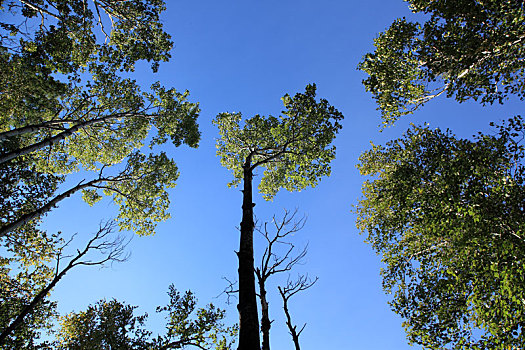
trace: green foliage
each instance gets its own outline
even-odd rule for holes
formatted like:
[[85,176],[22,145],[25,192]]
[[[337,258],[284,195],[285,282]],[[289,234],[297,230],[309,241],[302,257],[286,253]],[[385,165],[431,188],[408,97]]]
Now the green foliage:
[[[22,230],[18,230],[8,238],[4,238],[2,243],[3,251],[0,257],[0,331],[6,329],[26,305],[30,303],[34,296],[46,286],[54,276],[54,266],[50,263],[54,260],[57,248],[63,242],[57,234],[49,236],[33,227]],[[8,336],[3,345],[6,349],[36,349],[46,345],[38,342],[42,332],[51,330],[52,322],[57,317],[56,303],[48,300],[44,300],[36,305],[30,314],[25,317],[22,324]]]
[[525,346],[523,327],[525,320],[525,221],[524,217],[525,189],[524,146],[525,126],[521,117],[515,117],[497,128],[495,135],[478,134],[474,140],[458,139],[448,131],[431,130],[427,127],[413,127],[401,138],[390,142],[383,146],[375,146],[360,157],[359,168],[362,174],[373,177],[363,185],[363,197],[356,208],[358,229],[368,234],[367,240],[382,257],[386,267],[382,270],[384,290],[393,294],[392,309],[404,318],[409,340],[430,349],[498,349],[521,348]]
[[213,122],[219,129],[221,138],[217,140],[217,153],[221,158],[222,165],[233,171],[234,179],[230,185],[237,185],[243,179],[243,169],[246,165],[252,170],[259,166],[265,168],[259,187],[259,190],[267,200],[272,199],[281,187],[289,191],[301,190],[309,186],[315,187],[321,177],[330,175],[330,162],[335,158],[335,146],[330,146],[341,126],[342,115],[324,99],[316,100],[316,85],[308,85],[304,93],[298,93],[293,97],[286,95],[282,98],[286,110],[278,117],[271,116],[266,117],[258,115],[244,121],[244,125],[241,124],[242,117],[240,113],[221,113]]
[[[54,259],[57,247],[61,241],[57,235],[48,235],[36,228],[38,220],[22,229],[15,230],[8,236],[0,239],[2,250],[0,257],[0,330],[4,330],[31,300],[53,277],[54,269],[48,264]],[[20,157],[7,164],[0,164],[0,219],[3,224],[17,219],[46,202],[63,178],[52,174],[47,174],[37,171],[31,155]],[[36,348],[42,331],[48,330],[51,326],[51,320],[56,316],[55,303],[47,300],[38,304],[34,311],[24,319],[23,324],[10,335],[4,345],[7,349],[25,349]],[[13,145],[5,144],[2,150],[7,149]]]
[[[164,155],[137,155],[148,137],[150,148],[170,142],[175,146],[185,144],[196,148],[200,137],[196,121],[199,111],[198,105],[187,101],[188,92],[181,93],[155,83],[145,92],[131,76],[138,61],[149,61],[155,72],[160,62],[169,60],[172,43],[169,36],[163,29],[159,17],[165,6],[162,0],[102,1],[58,0],[53,1],[4,1],[0,4],[3,14],[0,26],[0,89],[2,93],[0,104],[0,165],[9,170],[16,169],[18,162],[25,162],[24,167],[49,180],[49,184],[36,186],[35,190],[22,190],[22,186],[34,182],[31,174],[11,172],[10,178],[4,177],[13,189],[3,201],[33,203],[33,210],[42,206],[55,192],[57,184],[64,180],[63,175],[88,170],[87,176],[100,176],[102,170],[114,174],[119,171],[128,176],[122,183],[116,183],[115,179],[124,177],[115,175],[110,185],[106,180],[105,190],[97,192],[97,188],[85,189],[83,198],[91,205],[100,200],[102,194],[113,195],[120,209],[121,228],[136,230],[140,234],[152,233],[156,222],[167,219],[168,199],[166,189],[173,187],[178,175],[174,163]],[[2,224],[7,224],[26,213],[20,207],[10,211],[10,217],[2,216]],[[114,167],[123,162],[128,163],[124,167]],[[36,188],[40,188],[40,198],[36,193]],[[134,190],[130,186],[144,186]],[[146,163],[139,165],[139,158]]]
[[409,22],[404,19],[398,19],[384,32],[375,39],[375,52],[366,54],[358,67],[370,76],[363,81],[367,91],[371,91],[386,124],[392,124],[402,115],[410,114],[431,99],[443,93],[459,102],[473,99],[484,104],[497,102],[501,103],[510,95],[516,95],[521,99],[525,98],[524,67],[525,14],[523,2],[512,0],[491,0],[481,1],[467,0],[447,1],[409,0],[411,11],[424,13],[428,20],[422,24]]
[[157,307],[157,312],[168,312],[166,330],[168,331],[164,337],[158,337],[154,343],[159,348],[166,348],[167,345],[171,344],[171,348],[183,348],[187,345],[192,345],[202,349],[210,349],[214,348],[218,350],[231,349],[234,341],[234,337],[237,333],[237,326],[225,327],[222,321],[225,316],[225,311],[210,304],[203,308],[196,309],[197,299],[191,291],[186,291],[183,296],[177,291],[173,285],[170,285],[168,294],[170,298],[170,302],[166,307]]
[[[0,164],[0,222],[3,224],[11,222],[18,219],[23,215],[46,203],[63,180],[63,176],[41,172],[36,169],[33,155],[28,155],[13,160],[8,164]],[[0,151],[11,149],[11,145],[6,143],[4,147],[0,146]]]
[[148,349],[145,345],[150,333],[144,329],[147,314],[139,316],[134,316],[134,310],[136,307],[127,305],[119,302],[114,299],[110,301],[102,300],[93,305],[88,306],[87,310],[76,313],[71,313],[61,318],[61,328],[57,336],[57,349],[77,350],[88,349],[98,350],[111,349]]
[[115,300],[108,301],[102,300],[93,306],[89,306],[86,311],[71,313],[61,318],[61,328],[57,335],[56,345],[58,349],[144,349],[181,349],[191,346],[203,349],[213,349],[221,350],[232,349],[233,339],[237,332],[236,327],[225,327],[222,322],[225,315],[224,310],[219,309],[210,304],[203,308],[196,309],[197,300],[192,292],[188,291],[182,295],[170,284],[169,291],[170,302],[166,307],[157,307],[157,312],[167,312],[166,334],[151,338],[151,332],[146,330],[145,323],[148,315],[134,316],[135,306],[130,306]]
[[[196,148],[200,137],[196,121],[199,111],[198,105],[187,100],[188,92],[181,93],[155,82],[150,89],[142,89],[132,76],[137,62],[148,61],[155,72],[160,62],[169,60],[173,42],[162,27],[159,16],[165,8],[162,0],[117,0],[89,1],[79,0],[25,1],[3,0],[0,4],[0,148],[0,229],[4,230],[0,236],[0,330],[4,330],[21,310],[54,276],[56,266],[49,265],[59,256],[61,240],[37,229],[45,213],[58,205],[59,201],[82,189],[85,202],[93,205],[105,195],[110,196],[120,209],[117,219],[121,228],[133,230],[139,234],[153,234],[156,223],[169,218],[167,189],[174,187],[178,172],[174,161],[154,148],[170,141],[175,147],[185,144]],[[55,314],[54,304],[44,300],[26,316],[23,324],[11,335],[6,346],[10,348],[31,348],[42,329],[46,329]],[[85,179],[69,190],[57,194],[60,185],[74,172],[81,172]],[[143,147],[148,139],[150,150]]]
[[[178,177],[177,167],[174,162],[162,152],[158,154],[146,156],[139,153],[132,154],[127,163],[127,168],[117,176],[108,180],[104,186],[93,186],[101,189],[104,194],[113,196],[113,200],[120,208],[117,220],[121,228],[135,231],[138,235],[147,235],[153,232],[157,222],[163,221],[170,217],[167,211],[169,201],[166,189],[175,187],[175,182]],[[93,198],[97,201],[99,192]]]

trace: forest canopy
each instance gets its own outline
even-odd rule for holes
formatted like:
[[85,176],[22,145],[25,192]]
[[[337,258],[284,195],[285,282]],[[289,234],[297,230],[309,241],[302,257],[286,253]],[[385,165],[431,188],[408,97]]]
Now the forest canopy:
[[[400,137],[382,145],[375,145],[359,157],[358,169],[369,178],[362,187],[363,195],[355,209],[358,229],[367,235],[367,241],[382,257],[385,267],[382,271],[384,291],[392,295],[391,308],[403,318],[409,341],[430,349],[504,349],[524,347],[525,304],[523,263],[525,259],[524,122],[519,114],[501,122],[491,123],[492,132],[475,134],[471,139],[458,138],[451,131],[425,126],[413,126]],[[376,101],[385,125],[394,124],[401,116],[412,113],[432,99],[442,94],[459,102],[473,100],[483,104],[502,103],[511,98],[525,98],[524,59],[525,18],[523,1],[475,1],[471,0],[447,1],[409,0],[412,12],[424,14],[425,23],[411,22],[403,18],[397,20],[375,39],[376,50],[365,55],[359,67],[369,75],[362,83]]]

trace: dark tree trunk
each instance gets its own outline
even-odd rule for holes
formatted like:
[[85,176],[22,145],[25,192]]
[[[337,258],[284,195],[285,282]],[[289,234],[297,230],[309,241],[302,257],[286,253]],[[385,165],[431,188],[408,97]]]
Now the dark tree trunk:
[[270,340],[269,342],[270,337],[269,332],[270,334],[271,322],[269,316],[269,307],[268,302],[266,298],[265,279],[263,277],[259,277],[259,273],[258,271],[259,283],[259,291],[261,307],[261,330],[263,339],[262,342],[262,350],[270,350]]
[[[302,328],[298,333],[297,331],[297,327],[293,325],[289,311],[288,306],[288,298],[289,298],[283,291],[281,287],[277,287],[282,297],[283,301],[283,308],[287,319],[286,324],[288,328],[294,344],[295,348],[295,350],[300,350],[299,337],[299,336],[302,331]],[[304,330],[304,325],[303,328]]]
[[240,239],[240,248],[238,253],[239,265],[238,271],[239,275],[239,302],[237,307],[239,312],[239,345],[238,350],[260,350],[260,344],[259,327],[255,286],[254,265],[253,242],[254,220],[253,215],[252,188],[252,180],[251,157],[249,156],[243,166],[244,177],[243,180],[244,190],[243,188],[242,220],[240,226],[241,230]]

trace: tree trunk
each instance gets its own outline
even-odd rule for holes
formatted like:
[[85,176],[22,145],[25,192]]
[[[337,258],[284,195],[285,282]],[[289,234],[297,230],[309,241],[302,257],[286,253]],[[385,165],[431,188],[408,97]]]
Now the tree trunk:
[[[283,300],[283,308],[287,319],[286,324],[288,328],[294,344],[295,348],[295,350],[300,350],[299,337],[299,336],[302,331],[297,332],[297,327],[293,325],[289,311],[288,306],[288,298],[285,294],[280,286],[279,285],[278,289],[280,293]],[[304,325],[303,328],[304,330]]]
[[45,128],[50,129],[55,125],[61,126],[67,123],[65,121],[57,120],[52,120],[36,124],[30,125],[2,132],[0,132],[0,141],[5,140],[11,137],[22,135],[29,133],[33,133]]
[[49,293],[72,266],[69,266],[59,274],[55,276],[48,286],[47,286],[37,294],[29,304],[24,307],[13,322],[5,329],[1,332],[0,337],[0,346],[6,342],[8,336],[22,324],[24,318],[28,314],[36,307],[38,303],[42,302],[45,297]]
[[262,350],[270,350],[270,344],[269,340],[270,338],[269,334],[271,326],[271,322],[269,316],[269,307],[268,302],[266,298],[265,279],[261,277],[259,280],[259,291],[261,307],[261,330],[263,339],[262,342]]
[[55,197],[47,203],[41,207],[33,211],[22,216],[13,222],[6,224],[0,228],[0,238],[6,236],[10,232],[16,229],[53,209],[59,202],[68,197],[69,197],[76,192],[105,180],[107,180],[103,178],[99,179],[96,179],[86,183],[78,185]]
[[238,271],[239,275],[239,302],[237,307],[239,312],[239,345],[238,350],[260,350],[259,324],[258,319],[257,305],[255,287],[254,265],[253,242],[254,220],[253,215],[252,188],[252,181],[251,156],[248,156],[243,167],[243,183],[244,187],[243,194],[242,215],[240,241],[240,248],[238,253],[239,265]]

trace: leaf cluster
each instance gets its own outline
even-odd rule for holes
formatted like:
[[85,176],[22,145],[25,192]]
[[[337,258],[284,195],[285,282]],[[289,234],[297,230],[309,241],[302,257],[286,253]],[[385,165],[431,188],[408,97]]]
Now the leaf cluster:
[[236,326],[226,327],[222,322],[226,312],[210,304],[203,308],[196,308],[197,300],[191,290],[182,294],[176,290],[174,286],[170,285],[168,293],[170,300],[167,306],[157,308],[157,312],[167,313],[166,333],[152,338],[152,332],[148,331],[145,324],[148,315],[134,316],[134,310],[138,307],[128,305],[114,299],[110,301],[102,300],[94,305],[90,305],[87,310],[76,313],[71,313],[61,318],[61,328],[58,333],[56,345],[58,349],[106,349],[110,348],[127,349],[154,350],[180,349],[191,346],[201,349],[212,349],[223,350],[232,348],[233,338],[237,332]]
[[482,1],[468,0],[448,1],[408,0],[412,12],[424,14],[428,19],[423,23],[409,22],[405,19],[398,19],[384,32],[375,39],[375,51],[364,56],[358,67],[369,75],[363,82],[365,88],[373,94],[385,124],[392,124],[401,116],[412,113],[433,98],[442,94],[461,102],[472,99],[484,104],[501,103],[510,95],[514,95],[521,99],[525,98],[524,69],[525,12],[523,2],[512,0],[490,0]]
[[357,227],[368,234],[367,240],[382,257],[386,266],[382,271],[385,292],[393,293],[392,308],[404,318],[409,340],[431,349],[506,349],[510,347],[522,348],[525,344],[523,325],[525,321],[524,263],[525,259],[525,176],[523,139],[525,135],[524,123],[522,117],[515,117],[500,125],[494,135],[479,134],[472,140],[458,139],[448,131],[432,130],[427,127],[412,127],[401,138],[373,148],[361,155],[359,167],[361,174],[373,177],[363,185],[363,196],[355,210],[358,216]]
[[[155,83],[145,92],[131,76],[136,62],[150,61],[155,72],[159,62],[169,60],[172,43],[168,34],[163,29],[159,16],[166,7],[162,0],[134,0],[130,1],[106,0],[83,1],[79,0],[11,0],[0,3],[4,15],[0,25],[0,88],[2,95],[0,102],[0,167],[7,170],[1,177],[10,190],[1,189],[5,194],[2,208],[10,213],[2,216],[2,226],[12,223],[30,212],[35,213],[37,219],[50,209],[43,208],[62,196],[56,194],[57,187],[68,174],[83,171],[86,176],[85,183],[100,179],[103,170],[115,174],[96,188],[85,189],[84,198],[90,205],[100,199],[102,194],[113,195],[120,209],[121,228],[134,229],[140,234],[152,233],[156,222],[166,220],[169,202],[166,190],[173,187],[178,175],[175,164],[164,155],[150,155],[154,147],[170,141],[175,147],[185,144],[197,148],[200,134],[196,120],[199,113],[198,104],[187,101],[188,92],[181,93]],[[138,150],[142,148],[148,137],[151,151],[139,155]],[[33,172],[15,172],[21,163]],[[35,186],[35,175],[41,183]],[[116,166],[124,161],[128,165]]]
[[[52,263],[59,245],[63,243],[58,234],[49,235],[32,227],[24,230],[17,230],[11,237],[1,239],[3,253],[0,257],[0,329],[4,331],[32,299],[38,293],[53,279],[54,271]],[[50,330],[53,325],[51,321],[57,317],[56,302],[45,300],[36,305],[33,311],[25,317],[21,325],[11,333],[3,344],[6,348],[35,349],[46,344],[38,343],[42,332]]]
[[321,177],[330,175],[330,162],[335,158],[335,147],[331,144],[341,127],[342,114],[324,99],[316,100],[316,85],[307,85],[304,93],[298,93],[293,97],[286,95],[282,98],[285,109],[278,117],[257,115],[242,122],[242,113],[222,113],[213,121],[219,130],[220,137],[217,141],[217,154],[221,159],[222,165],[233,171],[234,179],[230,185],[236,185],[242,180],[244,169],[252,171],[259,167],[265,168],[258,188],[266,200],[272,199],[281,187],[292,192],[311,186],[315,187]]

